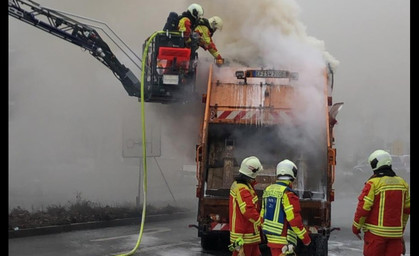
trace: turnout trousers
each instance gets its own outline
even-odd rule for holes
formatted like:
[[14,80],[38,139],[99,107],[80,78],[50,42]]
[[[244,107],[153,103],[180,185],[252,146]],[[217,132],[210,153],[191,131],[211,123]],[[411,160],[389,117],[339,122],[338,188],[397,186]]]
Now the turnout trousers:
[[364,237],[364,241],[363,256],[400,256],[402,253],[403,246],[401,238],[393,238],[383,237],[375,235],[370,232],[365,232]]

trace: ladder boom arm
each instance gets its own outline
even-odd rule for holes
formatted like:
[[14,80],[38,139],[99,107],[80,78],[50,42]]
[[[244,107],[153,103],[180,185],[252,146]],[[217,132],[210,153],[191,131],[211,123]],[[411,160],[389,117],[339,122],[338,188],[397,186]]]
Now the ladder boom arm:
[[117,59],[106,42],[102,39],[97,31],[91,27],[75,20],[54,10],[42,7],[38,4],[30,0],[9,0],[8,12],[10,16],[27,23],[56,36],[81,47],[86,50],[94,57],[111,70],[117,78],[123,85],[129,96],[140,97],[140,83],[134,74]]

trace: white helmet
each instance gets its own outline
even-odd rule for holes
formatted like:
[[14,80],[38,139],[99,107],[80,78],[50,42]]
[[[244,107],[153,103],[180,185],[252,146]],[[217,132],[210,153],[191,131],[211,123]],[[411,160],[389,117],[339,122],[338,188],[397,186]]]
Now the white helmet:
[[216,16],[212,16],[214,17],[209,18],[208,21],[210,25],[211,29],[216,30],[222,30],[223,25],[223,21],[220,17]]
[[252,156],[245,158],[242,162],[239,171],[239,172],[253,179],[255,179],[258,173],[263,170],[263,167],[258,158],[254,156]]
[[293,180],[296,178],[297,174],[297,166],[291,161],[287,159],[285,159],[277,164],[276,170],[277,178],[280,179],[289,179]]
[[204,12],[202,6],[198,4],[194,3],[190,5],[189,5],[187,9],[192,16],[197,19],[201,18],[203,16]]
[[376,150],[369,156],[368,161],[369,162],[371,166],[373,171],[374,171],[382,167],[383,166],[387,166],[391,167],[392,163],[392,159],[391,155],[387,152],[383,150]]

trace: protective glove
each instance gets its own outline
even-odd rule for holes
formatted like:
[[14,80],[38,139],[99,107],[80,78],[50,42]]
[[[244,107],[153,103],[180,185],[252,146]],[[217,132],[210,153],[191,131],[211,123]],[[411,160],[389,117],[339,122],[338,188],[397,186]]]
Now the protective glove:
[[193,31],[195,32],[192,32],[191,37],[192,39],[198,41],[201,37],[201,35],[197,32]]
[[216,59],[216,64],[219,68],[223,63],[224,65],[224,59],[220,56],[222,55],[218,55],[218,57]]
[[244,241],[242,237],[237,238],[234,242],[235,243],[233,243],[228,246],[229,250],[229,251],[233,251],[235,250],[239,251],[242,247],[244,245]]
[[295,255],[294,249],[294,245],[290,244],[286,244],[288,245],[283,246],[281,250],[282,250],[282,254],[280,255]]
[[352,232],[357,236],[359,240],[362,240],[361,235],[360,237],[361,230],[357,228],[353,225],[352,228]]

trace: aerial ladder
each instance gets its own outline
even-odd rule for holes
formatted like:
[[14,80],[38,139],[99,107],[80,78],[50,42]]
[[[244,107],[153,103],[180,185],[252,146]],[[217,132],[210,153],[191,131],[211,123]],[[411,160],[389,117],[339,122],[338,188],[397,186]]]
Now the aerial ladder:
[[[96,29],[102,30],[124,53],[141,71],[141,67],[137,65],[136,61],[131,58],[132,55],[136,57],[141,64],[141,59],[132,52],[129,48],[106,24],[90,19],[82,17],[45,7],[31,0],[9,0],[9,4],[8,11],[9,15],[15,18],[34,26],[42,30],[81,47],[86,50],[95,58],[112,71],[115,76],[122,84],[129,96],[140,98],[140,91],[141,83],[129,68],[121,63],[111,50],[109,46],[102,38],[99,34]],[[77,17],[97,24],[98,25],[84,23],[80,22],[68,16]],[[131,52],[131,56],[116,42],[117,39]],[[108,33],[105,29],[107,28],[113,33]]]

